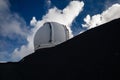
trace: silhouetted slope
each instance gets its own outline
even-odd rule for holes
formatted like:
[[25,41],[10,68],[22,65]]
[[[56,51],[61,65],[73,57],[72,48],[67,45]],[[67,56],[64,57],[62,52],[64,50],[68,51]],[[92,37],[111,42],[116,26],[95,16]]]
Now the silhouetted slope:
[[[4,75],[8,73],[11,75],[8,75],[11,79],[16,80],[20,79],[21,80],[44,80],[49,79],[54,80],[52,79],[59,80],[70,80],[68,79],[77,80],[114,80],[118,79],[119,80],[120,71],[119,67],[120,69],[120,41],[119,37],[120,31],[119,26],[120,28],[120,19],[118,19],[108,23],[92,29],[85,32],[55,47],[51,48],[42,49],[38,50],[34,53],[28,56],[23,59],[18,63],[12,63],[4,64],[3,63],[2,68],[0,64],[0,69],[2,69],[2,72],[0,70],[0,74],[1,73],[5,73],[1,76],[6,76]],[[5,80],[4,79],[8,80],[10,80],[5,77],[3,77],[3,79],[0,79],[1,80]],[[15,73],[15,76],[19,76],[18,77],[14,77],[14,75]],[[3,71],[7,69],[7,71]]]

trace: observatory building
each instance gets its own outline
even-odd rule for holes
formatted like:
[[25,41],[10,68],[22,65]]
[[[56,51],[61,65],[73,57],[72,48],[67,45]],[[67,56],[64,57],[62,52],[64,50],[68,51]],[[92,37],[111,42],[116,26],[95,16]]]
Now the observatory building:
[[58,23],[56,22],[48,22],[44,23],[44,25],[40,28],[39,28],[35,35],[34,40],[34,47],[35,51],[42,48],[46,48],[53,47],[69,39],[69,32],[66,26]]

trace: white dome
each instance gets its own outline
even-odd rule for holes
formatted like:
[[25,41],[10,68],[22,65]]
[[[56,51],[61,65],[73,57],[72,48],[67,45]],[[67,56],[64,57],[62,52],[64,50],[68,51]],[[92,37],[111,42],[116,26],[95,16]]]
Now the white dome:
[[65,28],[67,27],[63,25],[55,22],[48,22],[44,24],[36,33],[34,39],[34,46],[35,50],[37,50],[41,48],[43,48],[52,47],[65,41],[69,39],[69,33],[67,28]]

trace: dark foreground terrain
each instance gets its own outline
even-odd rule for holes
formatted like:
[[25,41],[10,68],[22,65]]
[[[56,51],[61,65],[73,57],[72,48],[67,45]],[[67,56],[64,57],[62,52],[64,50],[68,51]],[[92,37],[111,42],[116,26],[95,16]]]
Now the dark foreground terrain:
[[65,42],[57,46],[52,48],[44,49],[39,50],[32,54],[26,57],[19,62],[17,63],[8,63],[0,64],[0,80],[71,80],[69,79],[74,80],[120,80],[120,33],[120,19],[118,19],[108,23],[95,28],[87,31],[77,36],[72,39]]

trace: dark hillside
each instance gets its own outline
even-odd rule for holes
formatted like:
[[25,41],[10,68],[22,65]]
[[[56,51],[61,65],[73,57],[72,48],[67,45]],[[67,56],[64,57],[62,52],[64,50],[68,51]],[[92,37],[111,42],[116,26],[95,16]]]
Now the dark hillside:
[[0,74],[3,74],[1,75],[0,76],[1,80],[71,80],[69,79],[76,80],[120,80],[120,54],[120,19],[116,19],[116,20],[110,22],[102,25],[100,26],[87,31],[67,41],[55,47],[51,48],[42,49],[38,50],[34,53],[26,57],[19,62],[18,63],[14,63],[0,64]]

